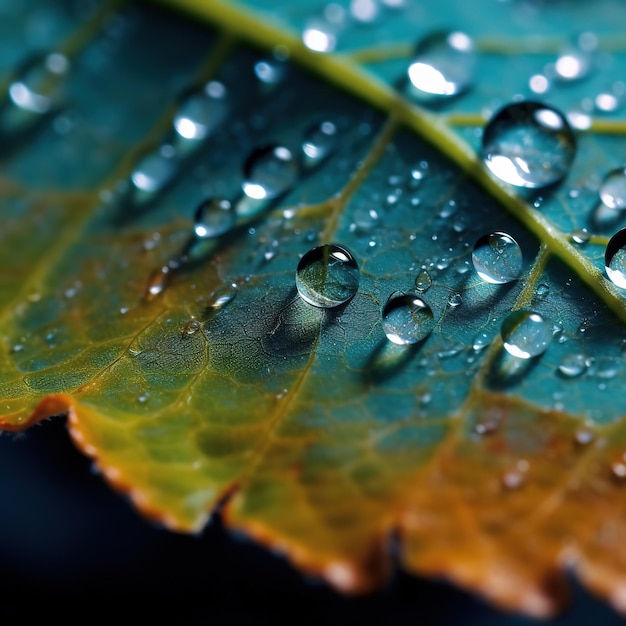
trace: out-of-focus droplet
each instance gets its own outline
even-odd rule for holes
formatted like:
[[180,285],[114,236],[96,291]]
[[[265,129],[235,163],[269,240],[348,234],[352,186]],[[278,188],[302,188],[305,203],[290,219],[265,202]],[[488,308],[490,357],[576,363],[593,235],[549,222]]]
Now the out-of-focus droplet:
[[457,31],[444,31],[429,34],[417,44],[414,57],[408,69],[407,95],[422,102],[433,102],[440,101],[454,97],[466,91],[473,85],[476,61],[476,56],[473,43],[470,37],[464,33]]
[[553,107],[537,102],[524,101],[506,105],[495,114],[484,129],[482,147],[482,156],[485,164],[492,173],[503,181],[515,186],[531,189],[540,189],[554,185],[562,181],[568,173],[576,154],[576,141],[571,128],[562,113]]
[[170,150],[171,146],[167,146],[150,153],[141,158],[135,166],[131,175],[131,180],[134,187],[140,194],[149,195],[155,194],[165,187],[173,178],[177,169],[177,163],[174,152]]
[[623,289],[626,289],[626,228],[619,230],[610,240],[605,251],[605,270],[609,278],[614,284]]
[[289,190],[296,181],[300,173],[300,169],[297,160],[288,148],[278,145],[270,145],[255,150],[249,155],[244,164],[244,174],[245,180],[242,186],[245,195],[254,200],[268,200],[276,198]]
[[482,280],[494,284],[505,284],[518,279],[522,272],[523,266],[523,259],[521,249],[513,237],[503,232],[495,232],[479,238],[474,247],[472,254],[472,262],[477,273]]
[[270,87],[274,87],[284,82],[288,73],[289,64],[285,55],[275,54],[273,56],[257,61],[254,66],[254,73],[258,80],[264,85]]
[[225,283],[213,291],[206,300],[206,306],[216,310],[223,308],[234,299],[238,292],[238,285],[234,282],[225,282]]
[[305,164],[309,166],[316,165],[327,158],[337,149],[339,137],[336,125],[331,120],[326,120],[308,127],[305,132],[302,144],[302,150],[305,160]]
[[407,292],[396,291],[390,295],[382,311],[383,330],[390,341],[398,345],[408,345],[417,343],[425,339],[433,330],[435,326],[435,321],[432,309],[420,294]]
[[152,301],[166,289],[171,279],[171,269],[167,266],[163,266],[153,271],[149,278],[145,296],[146,301]]
[[201,90],[189,94],[182,100],[178,109],[175,114],[173,124],[178,135],[185,140],[202,141],[215,132],[223,123],[229,112],[229,105],[226,87],[219,81],[210,81]]
[[220,198],[210,198],[201,202],[197,207],[194,218],[194,232],[195,236],[201,239],[216,237],[228,231],[235,225],[236,219],[235,213],[230,202]]
[[621,167],[611,171],[605,175],[601,184],[599,192],[600,198],[605,205],[612,209],[621,210],[626,209],[626,168]]
[[462,295],[459,293],[451,293],[448,299],[448,305],[453,308],[459,307],[462,303]]
[[326,53],[334,51],[337,47],[339,34],[345,26],[346,18],[346,11],[339,3],[330,3],[324,8],[323,15],[311,18],[307,22],[304,28],[302,36],[302,41],[306,47],[315,52]]
[[563,376],[567,378],[577,378],[586,372],[589,366],[589,360],[582,354],[576,353],[567,355],[562,359],[558,367],[558,372]]
[[309,250],[301,259],[296,269],[296,286],[299,294],[305,301],[314,306],[324,308],[332,308],[343,304],[349,300],[357,293],[360,277],[358,265],[352,254],[345,247],[335,244],[325,244]]
[[511,355],[521,359],[529,359],[543,354],[554,338],[551,327],[540,314],[527,310],[518,310],[509,314],[502,323],[501,330],[501,336],[504,343],[504,347]]

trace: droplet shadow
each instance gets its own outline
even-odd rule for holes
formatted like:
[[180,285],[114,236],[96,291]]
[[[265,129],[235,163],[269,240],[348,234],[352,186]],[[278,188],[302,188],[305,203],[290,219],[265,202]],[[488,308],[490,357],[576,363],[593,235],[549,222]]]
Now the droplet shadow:
[[493,390],[502,390],[510,388],[518,384],[527,376],[532,372],[539,362],[541,356],[525,359],[515,357],[508,353],[504,347],[502,346],[493,360],[486,378],[486,383],[487,387]]
[[364,377],[367,382],[374,385],[382,383],[392,378],[408,366],[411,361],[415,358],[426,341],[427,337],[422,340],[414,344],[400,345],[394,343],[386,339],[381,339],[371,354],[364,369]]

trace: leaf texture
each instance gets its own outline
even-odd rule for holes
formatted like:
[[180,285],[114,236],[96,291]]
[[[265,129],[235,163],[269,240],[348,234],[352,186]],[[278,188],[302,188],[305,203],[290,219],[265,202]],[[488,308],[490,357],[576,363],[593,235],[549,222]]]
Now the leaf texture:
[[[72,438],[115,487],[126,493],[141,512],[174,530],[198,533],[218,506],[228,524],[286,553],[293,562],[347,591],[365,591],[380,585],[391,572],[390,541],[398,535],[402,563],[410,572],[447,577],[503,606],[545,616],[560,608],[566,596],[565,571],[571,569],[592,589],[626,611],[623,493],[626,470],[621,393],[626,384],[622,353],[626,338],[624,296],[602,273],[604,246],[625,219],[619,212],[607,220],[598,207],[599,180],[626,159],[621,113],[598,113],[580,137],[575,166],[564,184],[547,197],[524,199],[489,175],[476,158],[484,110],[511,100],[568,43],[561,23],[597,30],[599,52],[590,78],[549,91],[547,100],[567,110],[619,75],[626,62],[618,37],[626,16],[618,1],[561,5],[487,3],[494,16],[451,0],[431,15],[423,7],[385,8],[376,23],[346,26],[338,38],[338,51],[324,56],[304,47],[298,34],[318,8],[308,3],[203,3],[187,0],[176,5],[207,21],[203,24],[151,4],[105,5],[80,19],[61,2],[47,47],[65,52],[72,68],[61,83],[62,98],[51,114],[12,127],[8,96],[0,113],[5,124],[0,193],[1,336],[0,387],[1,427],[15,432],[51,416],[67,414]],[[192,238],[195,209],[208,196],[240,202],[248,155],[261,146],[280,144],[298,155],[312,127],[332,120],[340,142],[316,167],[301,167],[296,182],[260,210],[254,204],[225,235],[200,245]],[[443,14],[452,15],[477,41],[482,71],[472,91],[433,112],[417,107],[399,89],[416,34],[430,31]],[[331,241],[349,247],[361,268],[356,297],[334,309],[315,308],[298,296],[294,278],[299,259],[308,249]],[[392,291],[412,289],[424,269],[433,281],[424,295],[437,321],[431,336],[414,346],[396,346],[385,337],[380,312]],[[508,285],[486,284],[473,270],[470,253],[477,238],[494,230],[512,234],[523,249],[524,275]],[[185,95],[209,81],[226,89],[224,119],[191,149],[172,128]],[[546,353],[535,359],[515,359],[504,350],[498,330],[511,309],[538,311],[555,329]],[[132,180],[145,156],[175,151],[175,174],[162,189],[138,200]],[[258,62],[275,61],[288,51],[291,61],[279,64],[284,77],[276,84],[258,79]],[[20,55],[9,46],[0,55],[7,90],[19,77]],[[578,355],[585,366],[574,378],[560,365]],[[587,245],[573,244],[571,232],[584,227],[592,233]]]

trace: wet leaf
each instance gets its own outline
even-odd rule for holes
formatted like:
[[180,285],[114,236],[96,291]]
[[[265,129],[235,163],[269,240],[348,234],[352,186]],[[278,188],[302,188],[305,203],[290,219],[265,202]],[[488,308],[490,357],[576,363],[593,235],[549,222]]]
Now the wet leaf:
[[[45,16],[47,51],[35,55],[32,42],[7,36],[0,51],[3,82],[0,264],[1,337],[0,368],[0,426],[17,432],[44,418],[67,413],[72,439],[144,514],[178,531],[198,532],[218,506],[229,525],[285,552],[293,562],[347,591],[363,591],[381,584],[391,569],[390,541],[398,535],[402,566],[414,573],[445,576],[503,606],[545,616],[562,606],[567,569],[621,610],[626,610],[626,554],[623,549],[626,445],[621,394],[626,386],[624,293],[604,275],[604,247],[625,221],[622,212],[599,202],[602,179],[625,162],[623,84],[618,81],[626,60],[620,37],[626,14],[617,0],[572,5],[526,2],[488,3],[481,9],[451,0],[432,13],[414,4],[353,2],[318,13],[312,3],[210,3],[177,1],[200,21],[149,4],[105,5],[86,16],[62,1]],[[563,184],[547,191],[520,194],[491,175],[476,156],[487,117],[520,95],[561,108],[577,128],[577,157]],[[406,85],[415,40],[437,29],[441,16],[452,16],[475,43],[477,71],[445,83],[454,97],[429,98]],[[506,233],[521,246],[522,274],[490,268],[499,280],[485,281],[473,268],[472,246],[490,233]],[[10,35],[27,27],[26,9],[8,17]],[[322,38],[336,52],[317,53]],[[453,66],[472,70],[466,56]],[[357,288],[352,256],[360,269]]]

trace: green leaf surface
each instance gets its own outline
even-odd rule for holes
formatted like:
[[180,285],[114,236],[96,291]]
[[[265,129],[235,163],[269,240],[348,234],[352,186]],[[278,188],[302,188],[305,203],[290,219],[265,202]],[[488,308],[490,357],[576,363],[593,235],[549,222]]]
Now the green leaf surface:
[[[286,552],[295,563],[350,591],[370,589],[383,581],[390,568],[388,544],[393,532],[401,537],[401,561],[411,572],[445,576],[503,606],[545,616],[563,604],[565,566],[623,611],[626,607],[623,486],[626,471],[622,393],[626,387],[623,358],[626,312],[623,295],[603,274],[605,243],[626,219],[600,206],[597,191],[604,174],[626,162],[624,109],[592,111],[589,128],[579,132],[575,165],[562,186],[543,197],[525,199],[493,178],[476,157],[485,120],[498,107],[520,97],[540,98],[566,111],[593,109],[595,95],[615,86],[626,65],[621,39],[626,10],[617,0],[569,3],[441,1],[434,10],[409,2],[399,8],[384,5],[372,24],[346,18],[333,53],[321,55],[303,46],[300,33],[325,6],[312,2],[176,2],[200,21],[151,4],[104,4],[84,16],[72,3],[31,3],[29,10],[6,10],[0,56],[6,96],[0,109],[1,149],[0,316],[0,426],[14,432],[53,415],[68,414],[72,439],[143,513],[178,531],[198,532],[219,505],[228,524]],[[415,40],[444,23],[472,35],[480,56],[473,90],[429,112],[413,103],[400,89]],[[241,202],[246,160],[256,148],[279,143],[298,155],[311,128],[326,120],[336,124],[338,147],[314,167],[302,167],[295,183],[270,203]],[[332,242],[347,246],[361,267],[358,294],[337,309],[314,308],[297,295],[294,272],[302,255],[316,245]],[[424,269],[433,281],[424,295],[437,320],[432,334],[415,346],[396,346],[385,337],[380,312],[392,291],[412,289]],[[23,76],[23,63],[41,47],[66,53],[71,68],[60,80],[48,77],[37,87],[59,98],[46,116],[20,111],[7,94]],[[523,249],[522,279],[498,286],[482,281],[472,267],[471,252],[476,239],[495,230],[512,234]],[[212,80],[226,87],[222,121],[197,145],[174,134],[173,123],[186,95]],[[525,307],[542,314],[555,330],[546,353],[534,359],[514,359],[504,349],[498,331],[509,311]],[[555,81],[542,96],[530,93],[529,77],[542,73],[581,30],[594,31],[598,41],[589,76],[571,83]],[[229,198],[238,209],[237,225],[220,237],[200,245],[192,238],[195,207],[208,197]],[[158,154],[175,172],[159,193],[137,195],[131,182],[147,155]],[[277,85],[258,80],[258,62],[274,59],[289,55]],[[579,376],[569,377],[558,366],[575,355],[585,364]],[[45,36],[22,39],[32,24],[46,24]],[[588,228],[591,241],[576,245],[570,233]]]

